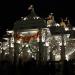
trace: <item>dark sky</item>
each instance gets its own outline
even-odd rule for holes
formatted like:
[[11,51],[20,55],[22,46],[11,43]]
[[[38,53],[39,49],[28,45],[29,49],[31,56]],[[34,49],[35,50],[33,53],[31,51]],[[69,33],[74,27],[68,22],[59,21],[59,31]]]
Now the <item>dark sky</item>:
[[53,12],[55,16],[55,18],[57,21],[62,17],[67,17],[65,16],[69,17],[70,20],[72,25],[74,26],[75,24],[74,20],[75,18],[75,11],[74,13],[75,7],[74,9],[75,5],[75,2],[74,4],[73,0],[0,0],[0,32],[1,32],[9,27],[10,28],[14,27],[13,26],[13,24],[16,20],[20,19],[21,16],[25,16],[30,12],[26,9],[28,8],[30,4],[33,4],[36,12],[40,17],[45,17],[51,12]]

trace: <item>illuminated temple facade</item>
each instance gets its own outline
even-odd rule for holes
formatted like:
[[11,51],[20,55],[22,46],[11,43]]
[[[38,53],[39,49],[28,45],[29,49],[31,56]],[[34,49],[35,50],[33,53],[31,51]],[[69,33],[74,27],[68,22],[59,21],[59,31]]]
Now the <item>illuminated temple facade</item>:
[[[11,33],[11,38],[10,36],[7,40],[7,42],[3,43],[3,50],[1,46],[0,49],[1,47],[0,53],[2,53],[1,50],[3,51],[4,50],[8,52],[4,52],[4,55],[10,55],[10,60],[13,56],[13,60],[18,61],[18,59],[23,59],[21,60],[26,61],[30,59],[30,58],[34,58],[36,60],[41,62],[45,62],[49,60],[54,61],[66,60],[64,59],[68,60],[72,57],[70,57],[75,51],[75,40],[72,34],[74,33],[75,28],[70,26],[72,25],[70,24],[68,19],[66,17],[66,20],[61,19],[61,20],[60,24],[55,22],[54,17],[52,13],[48,16],[49,17],[45,19],[41,18],[35,14],[33,7],[32,10],[30,14],[28,16],[24,17],[23,17],[19,20],[14,23],[13,31],[7,31],[7,35],[10,35]],[[67,24],[64,22],[67,21]]]

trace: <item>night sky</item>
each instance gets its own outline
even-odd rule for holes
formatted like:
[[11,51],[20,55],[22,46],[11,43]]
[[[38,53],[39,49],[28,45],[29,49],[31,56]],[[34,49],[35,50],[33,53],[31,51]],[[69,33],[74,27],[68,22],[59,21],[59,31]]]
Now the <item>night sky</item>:
[[34,6],[35,12],[36,12],[38,16],[43,17],[49,16],[47,15],[52,12],[53,12],[55,17],[55,19],[58,23],[61,17],[64,17],[62,18],[68,17],[70,20],[72,25],[74,26],[75,24],[75,20],[74,22],[75,16],[75,11],[74,13],[75,7],[74,9],[75,5],[75,2],[74,4],[73,0],[0,0],[0,32],[3,33],[1,32],[8,28],[11,29],[13,27],[13,23],[17,20],[21,18],[20,17],[28,15],[30,11],[27,10],[29,6],[29,5],[33,4]]

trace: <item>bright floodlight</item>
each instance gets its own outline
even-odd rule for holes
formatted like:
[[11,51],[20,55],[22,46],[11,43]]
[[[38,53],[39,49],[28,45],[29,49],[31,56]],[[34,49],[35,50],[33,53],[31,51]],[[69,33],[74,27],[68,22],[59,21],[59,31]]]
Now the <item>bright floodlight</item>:
[[58,61],[61,59],[61,55],[57,55],[56,53],[55,58],[55,60]]
[[39,17],[35,17],[38,19],[39,19]]
[[52,26],[50,25],[50,24],[46,26],[48,27]]
[[6,55],[10,53],[5,52],[5,56]]
[[3,38],[4,40],[8,40],[8,38]]
[[11,44],[12,49],[14,46],[14,44]]
[[49,46],[49,42],[45,42],[45,46]]
[[23,17],[20,18],[23,19]]
[[72,30],[75,30],[75,27],[73,27]]
[[21,39],[20,39],[16,41],[18,42],[17,43],[21,44],[19,43],[21,43]]
[[23,20],[27,20],[26,16]]
[[67,27],[66,26],[65,31],[68,31],[70,29]]
[[11,30],[9,30],[5,32],[9,33],[13,33],[15,31]]
[[56,23],[55,26],[60,26],[60,24]]
[[66,60],[68,61],[69,60],[69,56],[67,54],[66,56]]
[[29,50],[26,52],[31,53],[31,51]]
[[26,44],[26,47],[28,47],[28,44]]

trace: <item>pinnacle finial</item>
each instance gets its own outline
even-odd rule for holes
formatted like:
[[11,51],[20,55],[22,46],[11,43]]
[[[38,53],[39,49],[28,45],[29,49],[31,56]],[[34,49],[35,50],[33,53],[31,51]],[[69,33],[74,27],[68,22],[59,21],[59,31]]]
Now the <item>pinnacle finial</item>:
[[30,5],[28,9],[28,10],[32,10],[33,6],[34,5]]

